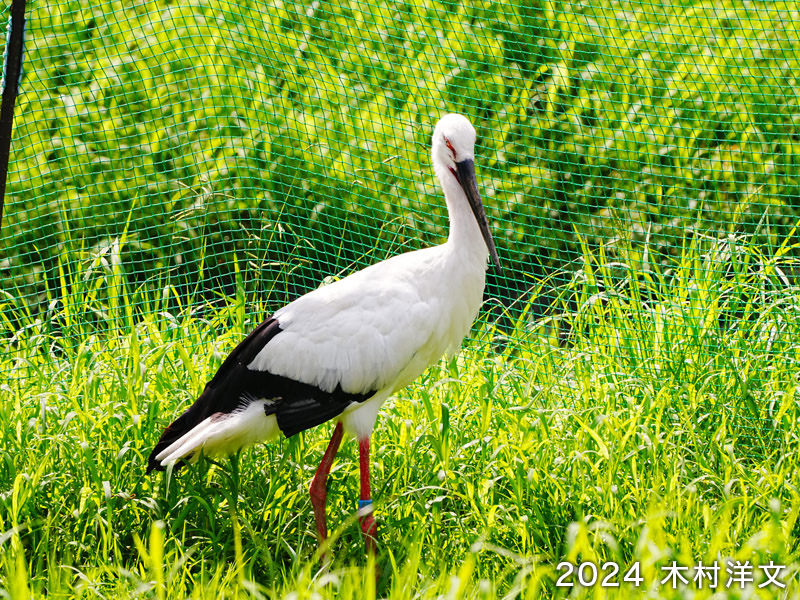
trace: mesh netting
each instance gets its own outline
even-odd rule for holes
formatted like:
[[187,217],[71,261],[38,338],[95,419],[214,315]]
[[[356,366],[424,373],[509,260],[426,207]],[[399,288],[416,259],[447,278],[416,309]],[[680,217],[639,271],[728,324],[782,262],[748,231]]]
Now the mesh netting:
[[[136,315],[157,309],[144,300],[170,290],[159,308],[215,305],[243,288],[270,311],[323,282],[402,251],[444,241],[447,219],[441,192],[430,167],[429,144],[434,123],[445,111],[468,114],[479,134],[476,161],[480,187],[505,270],[489,272],[485,323],[497,324],[496,336],[512,342],[544,318],[576,308],[579,298],[562,293],[597,255],[619,268],[594,282],[599,292],[608,294],[630,269],[669,277],[688,244],[704,244],[708,265],[736,276],[730,258],[751,241],[767,256],[792,236],[800,205],[797,6],[791,2],[671,1],[379,2],[271,2],[212,0],[153,2],[29,1],[25,71],[17,106],[0,261],[4,289],[31,314],[44,313],[68,297],[69,276],[88,277],[92,267],[117,269]],[[110,336],[114,329],[88,303],[72,311]],[[98,285],[97,297],[113,292]]]

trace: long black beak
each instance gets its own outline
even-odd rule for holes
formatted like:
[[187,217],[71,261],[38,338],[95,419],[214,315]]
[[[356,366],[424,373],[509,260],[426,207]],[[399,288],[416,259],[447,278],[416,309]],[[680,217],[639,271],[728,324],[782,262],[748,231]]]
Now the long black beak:
[[493,264],[498,270],[502,271],[498,255],[477,187],[473,160],[466,159],[456,163],[456,176],[461,186],[465,193],[471,208],[478,224]]

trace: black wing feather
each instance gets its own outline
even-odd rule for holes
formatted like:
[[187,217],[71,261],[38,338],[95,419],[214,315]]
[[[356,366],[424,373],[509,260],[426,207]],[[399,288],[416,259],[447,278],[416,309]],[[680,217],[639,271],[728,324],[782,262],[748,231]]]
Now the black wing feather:
[[264,321],[239,344],[225,360],[196,401],[177,419],[167,427],[149,456],[147,472],[164,469],[154,458],[161,452],[211,415],[232,412],[253,398],[266,398],[274,401],[264,408],[268,414],[275,414],[282,433],[288,437],[325,422],[341,414],[353,402],[362,402],[374,395],[375,391],[363,393],[346,393],[339,384],[333,392],[326,392],[317,387],[265,371],[252,370],[247,367],[268,342],[282,331],[278,320],[271,318]]

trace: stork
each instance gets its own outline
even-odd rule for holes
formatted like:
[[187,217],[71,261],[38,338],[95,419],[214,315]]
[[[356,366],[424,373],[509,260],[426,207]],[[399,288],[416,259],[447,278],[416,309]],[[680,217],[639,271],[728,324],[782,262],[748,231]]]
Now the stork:
[[300,297],[266,319],[231,352],[195,402],[165,430],[149,457],[148,472],[195,461],[200,456],[226,456],[254,443],[282,435],[289,437],[333,419],[338,421],[309,489],[321,549],[327,537],[326,504],[328,475],[345,432],[355,435],[359,445],[360,495],[357,514],[368,553],[378,549],[370,486],[370,438],[380,406],[394,393],[409,384],[446,352],[456,353],[478,312],[484,289],[488,255],[499,270],[500,263],[476,184],[473,159],[475,131],[467,117],[448,113],[437,122],[432,139],[432,163],[442,186],[449,214],[450,228],[446,243],[392,257]]

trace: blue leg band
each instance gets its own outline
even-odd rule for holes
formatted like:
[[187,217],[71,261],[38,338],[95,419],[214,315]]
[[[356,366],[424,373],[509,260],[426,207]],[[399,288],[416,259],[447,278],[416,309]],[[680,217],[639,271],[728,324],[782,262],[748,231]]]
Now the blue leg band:
[[358,517],[364,517],[372,513],[373,510],[371,498],[366,500],[358,500]]

